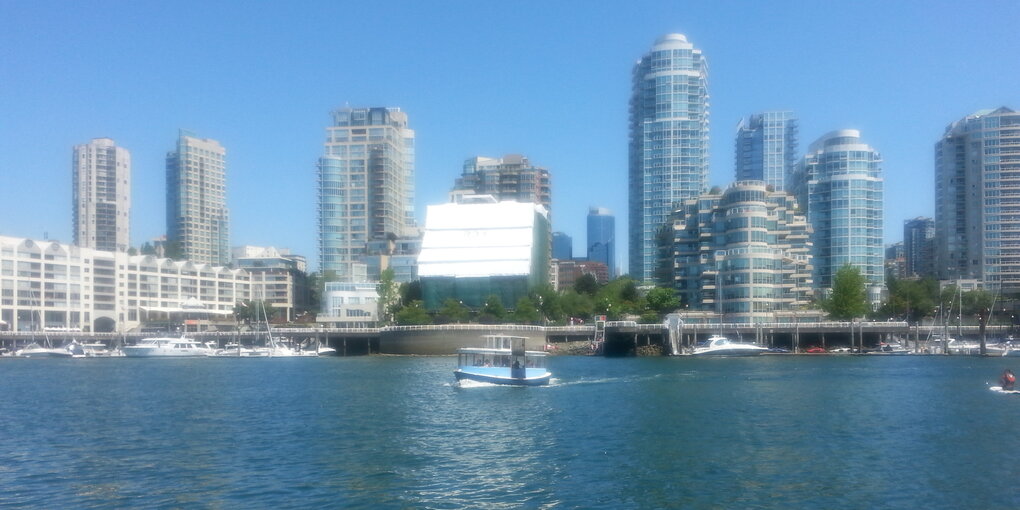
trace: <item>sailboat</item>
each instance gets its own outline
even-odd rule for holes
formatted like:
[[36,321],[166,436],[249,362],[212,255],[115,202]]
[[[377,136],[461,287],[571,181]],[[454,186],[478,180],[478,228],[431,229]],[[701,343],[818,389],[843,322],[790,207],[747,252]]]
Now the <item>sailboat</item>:
[[260,300],[259,303],[261,305],[262,317],[264,320],[266,328],[268,356],[273,357],[290,357],[298,356],[302,355],[288,346],[275,340],[272,334],[270,324],[265,306],[264,301]]
[[[32,324],[33,338],[30,344],[19,350],[15,351],[15,356],[31,358],[70,358],[74,356],[71,351],[64,347],[58,348],[53,347],[51,343],[45,328],[43,328],[44,340],[44,344],[41,345],[35,341],[34,334],[36,324],[34,320],[38,311],[32,314]],[[33,298],[36,296],[33,291]]]

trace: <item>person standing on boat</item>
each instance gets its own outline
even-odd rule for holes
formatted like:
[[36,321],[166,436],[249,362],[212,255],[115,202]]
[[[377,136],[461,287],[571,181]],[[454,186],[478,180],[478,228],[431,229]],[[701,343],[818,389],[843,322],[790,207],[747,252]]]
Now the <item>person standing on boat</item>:
[[1000,379],[1000,385],[1003,390],[1013,390],[1015,382],[1015,376],[1010,369],[1005,369]]

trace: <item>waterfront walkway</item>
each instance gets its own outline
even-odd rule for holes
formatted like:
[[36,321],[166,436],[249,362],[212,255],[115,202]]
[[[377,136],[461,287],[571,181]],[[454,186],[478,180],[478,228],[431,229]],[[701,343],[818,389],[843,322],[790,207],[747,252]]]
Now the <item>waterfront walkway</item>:
[[[800,351],[810,347],[858,346],[869,347],[894,339],[919,347],[935,338],[946,337],[978,339],[978,326],[911,325],[904,322],[864,322],[685,324],[671,331],[665,325],[619,321],[606,323],[606,355],[630,355],[642,346],[658,346],[665,354],[689,347],[713,334],[722,334],[735,339]],[[528,337],[528,349],[542,349],[545,345],[595,340],[595,325],[560,326],[453,324],[417,326],[391,326],[379,328],[273,328],[273,336],[304,344],[318,343],[336,348],[339,355],[386,354],[453,354],[458,347],[475,345],[481,335],[499,333]],[[74,332],[18,332],[2,331],[0,335],[0,347],[11,350],[47,336],[54,345],[61,345],[74,339],[82,343],[133,344],[142,338],[161,335],[153,332],[96,333]],[[213,342],[221,346],[232,341],[248,344],[264,341],[265,331],[231,331],[227,332],[186,332],[188,336],[203,342]],[[1005,338],[1014,332],[1010,325],[995,325],[987,327],[986,336],[990,342]]]

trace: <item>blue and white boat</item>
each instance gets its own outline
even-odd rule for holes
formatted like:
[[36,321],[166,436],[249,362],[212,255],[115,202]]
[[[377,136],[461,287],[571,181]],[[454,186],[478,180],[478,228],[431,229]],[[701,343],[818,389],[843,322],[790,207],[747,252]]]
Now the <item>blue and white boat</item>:
[[458,367],[454,373],[457,381],[466,380],[495,384],[525,386],[547,385],[551,378],[551,374],[546,367],[547,354],[543,352],[525,350],[525,337],[502,335],[485,335],[485,347],[473,348],[461,348],[457,350],[458,358]]

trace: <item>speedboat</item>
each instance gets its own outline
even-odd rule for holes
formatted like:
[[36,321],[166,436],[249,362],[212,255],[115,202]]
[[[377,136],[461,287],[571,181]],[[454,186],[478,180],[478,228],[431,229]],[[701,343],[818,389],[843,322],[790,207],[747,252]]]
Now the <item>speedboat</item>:
[[692,355],[697,356],[754,356],[768,351],[768,349],[758,345],[746,343],[734,342],[724,336],[718,335],[714,335],[705,341],[695,345]]
[[155,337],[142,339],[137,345],[124,346],[123,351],[126,357],[205,357],[214,351],[208,346],[183,336],[178,338],[172,337]]
[[17,357],[38,358],[70,358],[74,356],[72,352],[64,347],[56,348],[49,346],[43,346],[35,342],[15,352]]
[[458,381],[466,380],[493,384],[525,386],[547,385],[551,378],[551,374],[546,368],[546,353],[538,351],[525,351],[525,337],[502,335],[485,335],[484,338],[486,346],[477,348],[461,348],[457,350],[458,358],[458,368],[453,372]]
[[881,342],[875,350],[867,351],[867,354],[890,355],[906,355],[912,352],[898,343],[891,343]]

